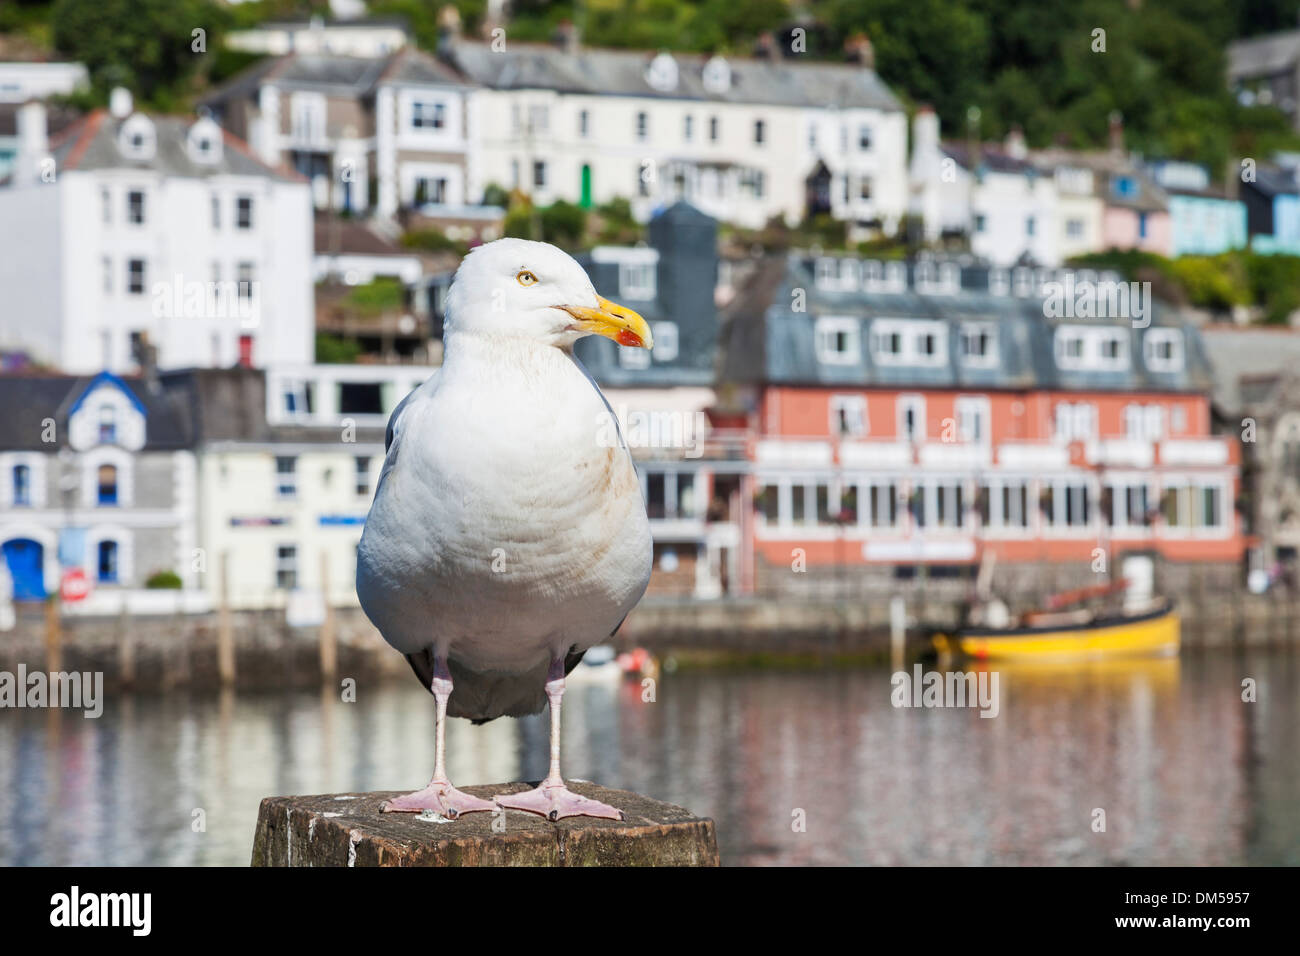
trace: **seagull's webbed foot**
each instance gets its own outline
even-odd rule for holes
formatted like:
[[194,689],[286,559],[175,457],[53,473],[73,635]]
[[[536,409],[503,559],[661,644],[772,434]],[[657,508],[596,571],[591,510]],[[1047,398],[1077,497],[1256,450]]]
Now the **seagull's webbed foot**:
[[495,797],[495,802],[502,807],[536,813],[552,821],[571,816],[586,816],[619,820],[625,819],[622,811],[610,805],[585,797],[570,790],[561,782],[548,782],[534,789],[516,794],[502,794]]
[[480,811],[493,811],[497,809],[494,803],[468,794],[456,788],[447,782],[432,782],[425,788],[385,802],[381,807],[381,812],[417,812],[431,810],[448,819],[454,820],[464,813]]

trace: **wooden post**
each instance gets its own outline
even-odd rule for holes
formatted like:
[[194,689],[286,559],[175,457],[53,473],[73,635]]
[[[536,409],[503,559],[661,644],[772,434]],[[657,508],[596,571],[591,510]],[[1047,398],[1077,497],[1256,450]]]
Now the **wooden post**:
[[323,606],[323,620],[319,633],[319,642],[320,664],[322,680],[327,683],[332,682],[337,670],[337,651],[335,629],[335,613],[330,599],[329,582],[329,553],[323,549],[320,556],[320,589]]
[[218,622],[217,642],[218,646],[218,670],[220,682],[224,686],[234,685],[236,674],[236,666],[233,639],[233,633],[229,603],[229,556],[228,552],[221,552],[219,563],[220,576],[219,589]]
[[902,595],[893,595],[890,601],[890,631],[891,665],[892,670],[896,672],[903,668],[905,661],[906,616],[905,600]]
[[45,615],[45,652],[47,673],[54,674],[62,671],[61,624],[60,596],[57,592],[50,595],[46,602]]
[[[622,809],[625,821],[572,816],[553,823],[540,816],[516,810],[469,813],[454,821],[438,821],[413,813],[380,813],[381,803],[400,794],[387,792],[265,798],[260,806],[251,861],[253,866],[584,866],[718,866],[719,858],[713,821],[681,808],[632,793],[569,780],[572,790]],[[513,784],[463,787],[466,792],[489,800],[497,794],[528,789],[530,784]]]
[[134,642],[131,634],[129,613],[124,599],[119,612],[118,625],[118,643],[119,677],[122,684],[127,687],[134,682],[135,676]]

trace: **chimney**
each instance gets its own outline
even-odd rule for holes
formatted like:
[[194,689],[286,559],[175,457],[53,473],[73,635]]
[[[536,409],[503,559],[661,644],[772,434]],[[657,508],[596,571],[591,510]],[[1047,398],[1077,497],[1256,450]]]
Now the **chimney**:
[[1028,154],[1027,146],[1022,129],[1017,125],[1010,128],[1005,140],[1004,147],[1006,154],[1013,159],[1022,160],[1026,158]]
[[40,181],[42,164],[49,154],[47,118],[45,105],[40,101],[34,100],[21,106],[17,112],[16,121],[18,144],[13,177],[14,185],[23,185]]
[[1124,155],[1124,137],[1122,113],[1116,109],[1110,113],[1108,119],[1108,138],[1110,151],[1116,155]]
[[772,31],[764,31],[758,35],[755,41],[753,51],[754,57],[760,59],[777,60],[781,59],[781,52]]
[[134,110],[132,94],[127,88],[118,86],[111,90],[109,101],[109,112],[116,120],[122,120],[131,115]]
[[437,19],[437,52],[441,55],[447,55],[459,40],[461,35],[461,18],[458,8],[451,4],[446,4],[440,9]]
[[557,25],[553,37],[554,44],[566,53],[572,55],[577,53],[580,45],[580,35],[577,26],[570,20],[562,18]]
[[866,34],[860,32],[851,35],[845,43],[845,57],[848,62],[855,63],[866,69],[875,69],[874,49]]
[[940,135],[939,120],[933,108],[928,104],[922,104],[918,109],[913,119],[912,130],[912,152],[915,157],[932,157],[937,155],[939,149]]

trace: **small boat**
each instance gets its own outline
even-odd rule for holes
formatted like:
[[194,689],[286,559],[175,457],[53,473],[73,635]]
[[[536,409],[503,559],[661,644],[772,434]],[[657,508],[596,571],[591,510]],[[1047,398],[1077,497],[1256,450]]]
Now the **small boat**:
[[1048,610],[1028,613],[1016,624],[1004,627],[965,625],[951,634],[936,634],[932,640],[939,654],[960,654],[979,660],[1084,660],[1175,655],[1180,647],[1180,619],[1171,599],[1159,598],[1129,602],[1122,611],[1100,612],[1085,608],[1068,609],[1071,605],[1116,594],[1128,585],[1124,580],[1111,584],[1070,592],[1048,599]]

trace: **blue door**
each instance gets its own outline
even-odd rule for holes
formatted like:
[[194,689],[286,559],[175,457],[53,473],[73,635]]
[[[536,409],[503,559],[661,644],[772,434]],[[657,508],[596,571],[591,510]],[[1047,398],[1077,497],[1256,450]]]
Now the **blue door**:
[[38,542],[28,539],[14,539],[3,543],[3,553],[13,584],[13,599],[17,601],[28,600],[43,600],[46,596],[43,578],[43,548]]

